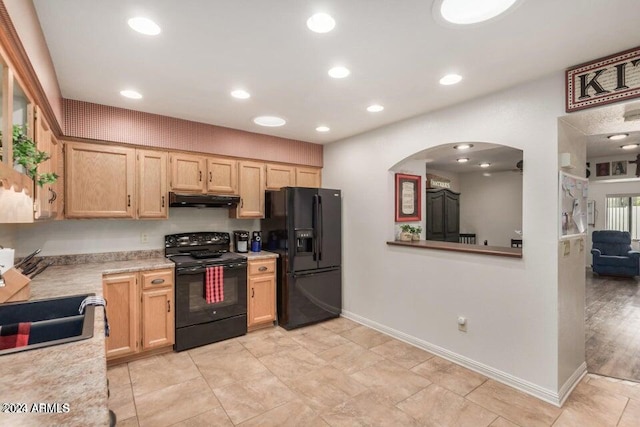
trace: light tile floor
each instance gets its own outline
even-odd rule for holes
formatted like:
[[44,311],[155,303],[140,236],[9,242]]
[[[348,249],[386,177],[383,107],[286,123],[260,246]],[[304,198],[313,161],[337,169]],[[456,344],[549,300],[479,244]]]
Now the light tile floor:
[[118,417],[118,426],[261,426],[468,426],[472,427],[589,426],[640,426],[640,384],[588,374],[576,388],[563,407],[558,408],[453,363],[344,318],[290,331],[276,327],[254,332],[241,337],[179,353],[170,353],[108,368],[111,394],[109,405]]

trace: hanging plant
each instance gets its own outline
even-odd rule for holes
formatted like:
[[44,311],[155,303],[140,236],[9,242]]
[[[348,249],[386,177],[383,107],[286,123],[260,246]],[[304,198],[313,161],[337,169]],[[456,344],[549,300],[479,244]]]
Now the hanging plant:
[[57,173],[47,173],[39,174],[37,171],[38,165],[49,159],[50,155],[43,151],[38,150],[35,142],[25,134],[26,126],[13,125],[13,155],[14,163],[21,165],[26,169],[26,173],[38,186],[42,187],[46,184],[55,183],[58,177]]

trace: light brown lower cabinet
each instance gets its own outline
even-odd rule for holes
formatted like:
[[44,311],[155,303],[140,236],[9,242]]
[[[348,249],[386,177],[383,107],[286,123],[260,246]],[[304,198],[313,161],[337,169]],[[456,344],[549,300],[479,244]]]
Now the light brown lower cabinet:
[[173,268],[138,272],[107,275],[103,275],[103,293],[107,302],[107,313],[110,326],[110,335],[106,340],[106,353],[108,361],[134,356],[149,351],[174,345],[174,274]]
[[259,260],[249,260],[248,265],[248,329],[255,329],[264,326],[272,325],[276,317],[275,302],[275,285],[276,281],[275,266],[275,259],[261,259]]

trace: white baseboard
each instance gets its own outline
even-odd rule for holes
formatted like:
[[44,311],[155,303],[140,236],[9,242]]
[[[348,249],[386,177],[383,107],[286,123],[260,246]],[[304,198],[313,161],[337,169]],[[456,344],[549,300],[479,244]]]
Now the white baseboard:
[[353,313],[343,310],[342,316],[417,347],[435,354],[452,362],[463,366],[497,381],[526,393],[551,404],[560,407],[573,389],[586,373],[586,363],[580,366],[561,388],[560,393],[541,387],[535,384],[494,368],[407,334],[388,327]]

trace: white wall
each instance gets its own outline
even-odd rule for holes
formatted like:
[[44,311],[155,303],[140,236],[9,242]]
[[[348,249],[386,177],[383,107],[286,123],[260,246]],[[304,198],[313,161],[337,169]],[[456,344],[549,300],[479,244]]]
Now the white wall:
[[483,172],[460,174],[460,233],[476,233],[476,244],[482,244],[486,239],[489,246],[499,246],[510,247],[512,239],[522,239],[514,230],[522,230],[522,175],[518,172],[504,171],[506,172],[495,172],[488,176],[484,176]]
[[[325,146],[323,180],[324,186],[343,189],[343,284],[343,301],[345,314],[389,331],[394,329],[410,340],[439,348],[456,357],[541,397],[553,400],[558,391],[557,220],[557,118],[563,114],[563,76],[559,74],[454,107],[421,116]],[[476,140],[497,143],[523,150],[525,168],[523,178],[523,226],[526,238],[522,260],[461,253],[388,246],[385,242],[394,238],[394,188],[391,167],[416,152],[444,143]],[[468,333],[458,332],[456,320],[460,314],[469,318]]]
[[[16,256],[23,256],[38,248],[42,248],[41,255],[58,255],[160,249],[164,248],[164,235],[169,234],[203,231],[225,231],[230,232],[237,229],[251,231],[260,230],[259,220],[228,219],[228,209],[220,208],[199,209],[195,208],[170,208],[168,220],[68,220],[16,225]],[[141,233],[147,233],[149,243],[141,243]]]
[[[586,249],[585,241],[586,235],[569,239],[568,243],[560,242],[558,248],[558,323],[559,327],[558,370],[558,382],[561,386],[573,375],[577,367],[585,362],[585,274],[584,253]],[[579,130],[560,119],[558,123],[558,153],[570,153],[571,166],[561,170],[576,176],[584,177],[586,170],[586,136]],[[569,253],[565,254],[565,244],[569,244]],[[560,220],[559,211],[556,218],[556,227]]]

